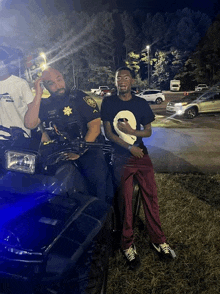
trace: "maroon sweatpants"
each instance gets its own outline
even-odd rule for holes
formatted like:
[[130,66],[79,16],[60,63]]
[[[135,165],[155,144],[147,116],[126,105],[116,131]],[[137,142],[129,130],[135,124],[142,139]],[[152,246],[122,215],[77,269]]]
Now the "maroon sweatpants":
[[[122,236],[121,243],[122,249],[128,249],[133,242],[133,220],[132,205],[133,183],[133,179],[135,175],[141,190],[144,211],[145,215],[146,225],[151,242],[160,244],[165,242],[166,238],[161,228],[161,224],[159,216],[159,208],[158,204],[156,184],[154,176],[153,166],[149,156],[147,154],[142,158],[138,158],[133,156],[128,159],[127,163],[120,168],[121,178],[121,184],[122,194],[124,205],[124,217],[122,231]],[[116,169],[120,167],[118,165]],[[118,163],[121,161],[119,159]]]

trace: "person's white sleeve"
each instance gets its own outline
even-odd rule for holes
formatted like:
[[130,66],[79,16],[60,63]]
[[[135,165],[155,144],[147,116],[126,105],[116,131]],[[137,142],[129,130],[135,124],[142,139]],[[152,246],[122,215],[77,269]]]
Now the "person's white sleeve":
[[22,97],[24,101],[28,104],[29,104],[33,101],[34,97],[32,92],[27,82],[25,80],[22,86]]

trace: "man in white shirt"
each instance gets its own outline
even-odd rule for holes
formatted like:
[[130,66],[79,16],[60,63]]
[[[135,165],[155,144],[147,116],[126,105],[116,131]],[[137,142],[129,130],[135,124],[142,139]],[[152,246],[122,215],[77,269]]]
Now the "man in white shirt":
[[[28,109],[28,105],[32,102],[34,97],[26,80],[16,76],[10,74],[9,68],[12,57],[7,48],[2,46],[0,49],[0,125],[9,128],[14,126],[22,128],[29,136],[31,131],[24,127],[24,118],[25,114]],[[8,136],[8,132],[0,131],[0,140],[5,138],[1,136]]]

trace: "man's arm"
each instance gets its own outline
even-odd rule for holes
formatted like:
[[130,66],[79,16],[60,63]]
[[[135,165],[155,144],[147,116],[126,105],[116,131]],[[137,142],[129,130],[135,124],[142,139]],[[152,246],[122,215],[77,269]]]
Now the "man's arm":
[[122,122],[118,122],[118,126],[119,130],[125,133],[126,134],[133,135],[137,137],[150,137],[152,133],[151,125],[150,123],[146,125],[145,125],[143,130],[138,130],[132,129],[129,123],[125,120]]
[[[88,130],[84,138],[86,142],[94,142],[99,134],[100,134],[101,119],[99,118],[97,118],[87,123]],[[73,153],[66,153],[65,155],[65,159],[68,160],[75,160],[79,158],[80,156],[80,155]],[[84,153],[83,154],[88,150],[86,149]]]
[[41,87],[40,82],[43,80],[40,78],[35,82],[35,86],[36,94],[32,103],[28,104],[28,109],[25,115],[24,119],[24,123],[25,127],[29,129],[33,129],[37,127],[39,125],[40,121],[39,116],[39,112],[42,94],[43,94],[43,90]]
[[[112,132],[112,130],[111,125],[109,121],[104,121],[104,129],[106,137],[111,141],[125,148],[126,149],[130,148],[129,149],[132,155],[133,155],[140,158],[144,156],[143,150],[140,148],[136,146],[133,146],[123,140]],[[151,124],[148,124],[144,126],[144,130],[142,131],[136,131],[135,135],[137,136],[137,134],[142,135],[148,137],[151,135]],[[132,132],[135,130],[131,129],[133,130]],[[129,123],[128,125],[130,126]],[[118,126],[119,128],[119,125]]]
[[126,142],[112,132],[112,128],[110,123],[109,121],[105,121],[103,122],[105,134],[107,138],[108,139],[113,142],[117,144],[126,149],[130,146],[130,144]]
[[84,139],[85,139],[86,142],[94,142],[100,133],[101,123],[101,118],[96,118],[98,119],[95,119],[87,123],[88,130],[86,134]]

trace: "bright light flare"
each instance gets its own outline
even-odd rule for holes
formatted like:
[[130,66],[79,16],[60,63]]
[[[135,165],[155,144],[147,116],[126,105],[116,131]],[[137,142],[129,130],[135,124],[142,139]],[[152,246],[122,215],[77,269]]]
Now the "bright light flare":
[[45,63],[41,63],[43,64],[40,64],[40,67],[42,71],[46,70],[48,67],[49,66]]
[[66,35],[57,42],[46,54],[47,55],[57,51],[59,52],[48,62],[48,66],[72,54],[76,53],[84,47],[90,44],[93,40],[91,33],[94,24],[97,20],[97,18],[94,18],[81,32],[76,35],[72,35],[74,34],[74,30],[72,30]]
[[45,63],[47,59],[46,58],[46,54],[42,52],[41,51],[40,56],[44,59]]
[[184,111],[182,110],[178,110],[176,114],[178,115],[182,115]]

